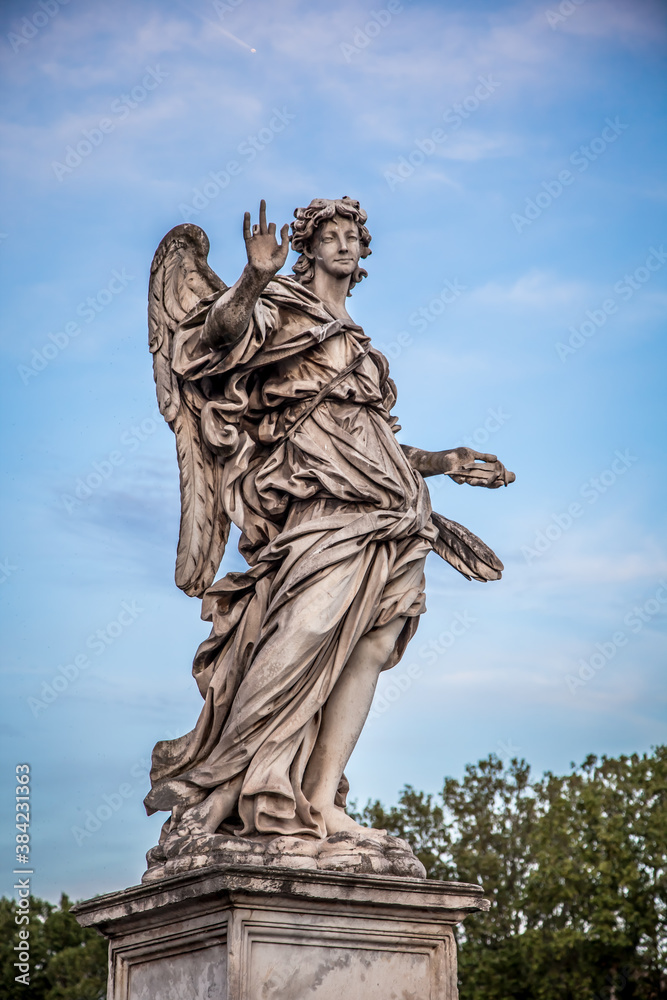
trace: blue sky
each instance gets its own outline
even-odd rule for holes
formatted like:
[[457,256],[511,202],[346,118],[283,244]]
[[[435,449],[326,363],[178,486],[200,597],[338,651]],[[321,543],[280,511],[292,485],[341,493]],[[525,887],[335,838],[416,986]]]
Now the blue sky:
[[[269,217],[281,225],[313,197],[355,196],[368,211],[373,253],[349,310],[390,358],[405,443],[435,449],[466,443],[497,454],[518,477],[510,489],[486,492],[431,479],[434,508],[472,528],[496,550],[507,568],[500,584],[469,583],[432,555],[427,563],[428,611],[402,663],[382,678],[375,709],[348,769],[353,798],[394,801],[404,782],[432,791],[487,753],[525,756],[535,769],[560,771],[589,754],[643,751],[665,740],[665,585],[664,319],[666,302],[665,7],[645,0],[583,0],[579,3],[421,2],[307,4],[300,1],[20,2],[2,4],[2,132],[3,382],[5,462],[1,575],[4,617],[3,826],[13,837],[13,765],[27,760],[33,768],[33,890],[41,896],[87,896],[137,883],[163,817],[146,818],[141,805],[153,743],[190,730],[201,706],[190,661],[207,628],[199,619],[199,603],[178,592],[172,580],[180,508],[173,436],[156,412],[145,313],[148,267],[164,232],[187,218],[207,230],[213,268],[230,284],[243,268],[242,213],[267,198]],[[242,568],[231,544],[223,569]]]

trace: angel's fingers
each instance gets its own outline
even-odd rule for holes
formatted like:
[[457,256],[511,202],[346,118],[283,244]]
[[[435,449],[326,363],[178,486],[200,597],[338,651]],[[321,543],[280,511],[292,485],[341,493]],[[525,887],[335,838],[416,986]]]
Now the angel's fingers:
[[249,240],[251,237],[251,217],[250,212],[244,212],[243,228],[243,232],[244,240]]
[[503,485],[503,479],[501,475],[497,473],[490,473],[482,471],[481,474],[470,477],[468,481],[470,485],[483,487],[491,489],[495,489]]
[[259,231],[262,235],[267,233],[266,213],[266,203],[263,198],[260,202],[259,219]]
[[275,223],[270,223],[268,226],[268,234],[275,237],[276,227]]
[[466,463],[460,467],[464,470],[474,472],[475,475],[487,475],[491,474],[498,475],[498,469],[488,466],[493,464],[491,463],[485,463],[477,464],[474,462],[470,463]]
[[476,459],[484,462],[493,463],[497,462],[497,456],[490,454],[479,453]]
[[281,244],[284,249],[288,247],[289,243],[289,225],[287,222],[281,229]]

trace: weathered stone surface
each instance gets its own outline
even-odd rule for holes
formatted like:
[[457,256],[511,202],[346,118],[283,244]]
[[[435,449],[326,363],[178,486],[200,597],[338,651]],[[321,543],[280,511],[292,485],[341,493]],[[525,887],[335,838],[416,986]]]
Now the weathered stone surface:
[[95,926],[110,939],[109,1000],[384,1000],[457,1000],[456,950],[452,927],[468,914],[489,908],[478,885],[292,869],[241,866],[226,869],[210,868],[146,884],[78,904],[73,910],[83,926]]
[[[387,361],[348,312],[349,295],[367,273],[359,264],[371,254],[367,215],[355,199],[317,199],[295,211],[291,242],[299,257],[290,276],[280,273],[289,250],[289,225],[283,226],[279,243],[262,201],[256,226],[247,212],[242,225],[248,264],[230,287],[209,268],[207,234],[188,222],[165,235],[153,259],[149,291],[149,341],[160,410],[175,433],[181,485],[181,522],[175,583],[189,595],[202,598],[202,616],[213,628],[195,656],[193,673],[205,703],[195,728],[184,736],[156,744],[146,809],[171,812],[159,850],[148,859],[151,879],[202,864],[204,856],[230,864],[245,850],[247,861],[295,866],[416,875],[420,866],[400,847],[355,842],[323,843],[338,833],[362,836],[365,832],[344,810],[348,784],[343,773],[369,712],[378,675],[399,661],[424,609],[424,562],[431,549],[470,579],[498,580],[503,567],[496,555],[468,529],[432,511],[425,477],[442,474],[462,483],[494,489],[515,479],[495,457],[462,446],[432,452],[399,443],[393,407],[397,397]],[[215,582],[232,522],[241,530],[240,550],[249,566]],[[230,844],[217,831],[240,823],[248,838],[273,837],[273,848]],[[321,850],[289,845],[286,836],[320,838]],[[219,843],[197,839],[197,830],[219,837]]]
[[196,834],[188,837],[175,834],[168,836],[162,845],[151,849],[147,854],[148,869],[141,880],[145,883],[154,882],[178,873],[213,866],[240,866],[244,865],[347,872],[357,874],[371,873],[408,878],[425,878],[425,870],[406,841],[386,835],[383,831],[366,831],[362,833],[339,833],[321,840],[281,836],[277,837],[245,838],[229,836]]

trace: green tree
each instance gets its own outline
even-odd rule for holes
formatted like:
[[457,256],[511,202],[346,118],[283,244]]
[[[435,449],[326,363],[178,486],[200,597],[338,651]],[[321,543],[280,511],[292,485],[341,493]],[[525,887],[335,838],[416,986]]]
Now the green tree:
[[466,768],[462,781],[446,778],[441,796],[430,796],[406,786],[396,806],[386,810],[379,802],[370,803],[362,813],[363,819],[409,841],[432,877],[482,883],[491,901],[490,913],[468,917],[459,930],[459,960],[462,1000],[659,1000],[667,995],[667,747],[658,747],[652,755],[591,758],[562,778],[549,773],[533,782],[526,762],[514,760],[506,767],[495,755]]
[[[491,901],[490,913],[469,916],[458,932],[461,1000],[666,1000],[667,991],[667,747],[657,747],[652,755],[591,758],[564,777],[548,773],[533,782],[526,762],[513,760],[506,766],[494,755],[466,768],[462,780],[447,778],[440,796],[429,795],[406,786],[397,805],[388,809],[378,802],[368,804],[361,818],[409,841],[433,878],[482,883]],[[0,994],[4,1000],[102,1000],[106,993],[107,943],[95,930],[81,928],[71,913],[69,899],[63,894],[59,907],[32,897],[30,929],[31,979],[29,990],[15,982],[16,901],[0,898]]]
[[30,898],[30,923],[20,925],[30,931],[30,983],[29,988],[15,981],[18,970],[13,966],[17,959],[14,947],[18,942],[18,927],[15,920],[18,911],[16,901],[0,897],[0,996],[5,1000],[79,1000],[103,1000],[106,996],[107,960],[107,942],[97,931],[80,927],[70,910],[71,905],[67,896],[63,894],[58,907],[35,897]]

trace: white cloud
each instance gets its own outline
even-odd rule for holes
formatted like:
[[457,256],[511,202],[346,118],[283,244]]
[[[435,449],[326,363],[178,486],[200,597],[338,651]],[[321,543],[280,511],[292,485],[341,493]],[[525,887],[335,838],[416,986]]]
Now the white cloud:
[[556,306],[569,306],[575,303],[583,303],[591,300],[594,294],[589,284],[579,281],[561,279],[552,272],[533,269],[509,284],[493,281],[471,291],[466,298],[470,302],[494,307],[505,306],[545,310],[551,310]]
[[[37,81],[70,96],[69,107],[59,103],[41,123],[30,113],[6,123],[2,129],[7,166],[21,176],[49,178],[49,161],[108,112],[109,102],[138,83],[147,66],[159,63],[170,75],[163,94],[159,89],[121,127],[127,133],[140,127],[146,140],[164,133],[165,121],[201,120],[201,144],[212,145],[220,128],[226,139],[245,123],[260,126],[272,99],[303,106],[304,98],[320,100],[323,123],[330,120],[340,132],[343,120],[350,144],[377,142],[387,162],[412,149],[415,140],[441,125],[444,112],[473,93],[481,76],[490,77],[500,85],[458,131],[453,131],[437,152],[442,159],[467,163],[516,154],[524,148],[520,133],[484,130],[474,119],[494,106],[493,116],[505,115],[517,96],[552,95],[555,80],[560,88],[577,86],[578,64],[562,78],[566,39],[555,37],[539,9],[524,3],[481,18],[428,6],[408,6],[347,65],[340,50],[364,23],[366,17],[352,1],[330,9],[313,8],[298,0],[276,5],[265,0],[240,5],[233,15],[220,22],[212,6],[155,8],[129,4],[65,10],[16,58],[5,60],[5,75],[25,88]],[[114,176],[128,171],[127,153],[108,139],[104,158]],[[436,180],[460,190],[460,181],[432,168],[423,169],[418,184]],[[587,3],[616,13],[612,19],[619,33],[628,19],[616,5]],[[232,39],[230,33],[258,50],[253,57]],[[253,84],[247,91],[237,85],[244,73]],[[635,20],[642,25],[650,15],[650,5]],[[586,11],[585,4],[567,21],[578,21]],[[634,36],[645,38],[648,32],[637,29]]]
[[[613,38],[630,48],[636,48],[639,43],[656,42],[664,41],[666,34],[664,6],[657,0],[589,0],[580,4],[577,10],[556,25],[556,29],[570,34],[595,38]],[[553,8],[558,11],[558,5],[554,3]]]
[[447,141],[440,149],[440,155],[445,159],[457,160],[469,162],[506,156],[516,155],[519,150],[520,144],[516,137],[508,135],[493,135],[471,130],[458,133],[451,142]]
[[541,595],[543,601],[549,599],[549,594],[571,592],[574,602],[588,597],[591,586],[603,588],[607,599],[613,587],[619,595],[643,588],[657,587],[661,579],[667,577],[667,553],[661,550],[655,538],[647,537],[639,541],[626,542],[625,545],[638,545],[638,550],[623,551],[623,544],[614,543],[623,529],[617,520],[608,519],[603,533],[599,526],[579,533],[576,540],[569,539],[549,553],[550,558],[541,559],[534,563],[529,575],[533,586]]

